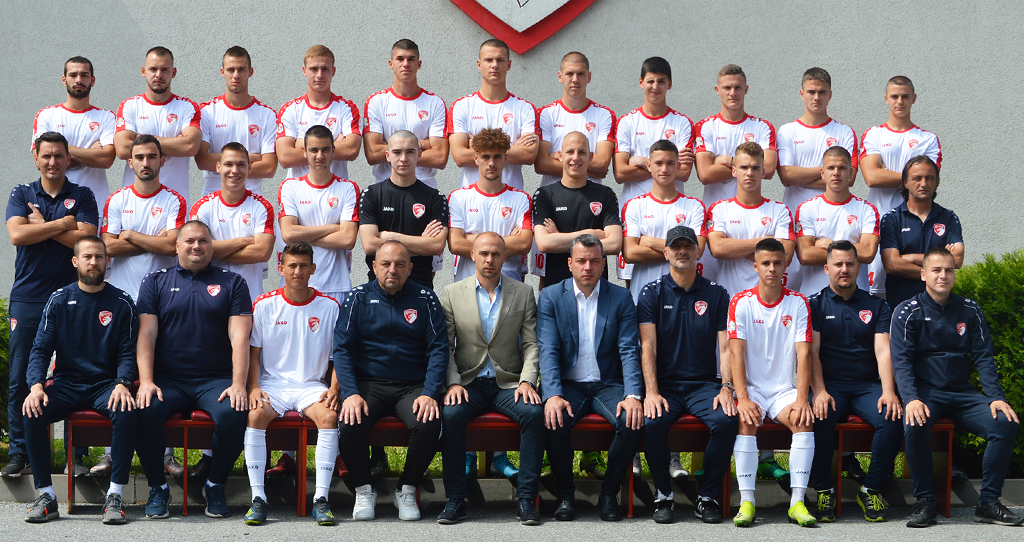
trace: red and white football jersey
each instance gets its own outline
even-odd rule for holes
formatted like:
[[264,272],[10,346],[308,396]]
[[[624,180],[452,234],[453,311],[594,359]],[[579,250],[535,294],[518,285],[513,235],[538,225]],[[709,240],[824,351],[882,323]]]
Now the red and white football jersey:
[[[125,100],[121,103],[116,114],[116,132],[128,130],[138,135],[147,134],[163,138],[178,137],[186,127],[193,127],[201,130],[201,114],[198,104],[186,98],[172,94],[168,101],[160,103],[150,101],[144,93]],[[160,172],[161,184],[181,194],[188,202],[189,194],[189,169],[190,157],[176,157],[168,156]],[[136,175],[126,160],[123,178],[123,186],[133,185]]]
[[[610,109],[592,101],[583,109],[578,111],[569,110],[560,99],[540,109],[538,114],[537,131],[542,141],[550,142],[550,153],[560,151],[565,136],[574,131],[587,135],[591,154],[597,153],[598,144],[603,141],[615,142],[615,131],[616,119],[614,114]],[[543,175],[540,186],[545,186],[561,181],[561,176]],[[601,184],[603,179],[588,177],[593,182]]]
[[[89,148],[98,142],[102,145],[112,145],[115,127],[114,114],[108,110],[92,107],[84,111],[71,110],[60,104],[41,109],[37,114],[34,121],[31,148],[34,148],[34,141],[41,134],[50,131],[61,133],[68,141],[69,145],[81,148]],[[107,181],[107,169],[79,166],[66,170],[66,178],[72,182],[92,189],[97,202],[103,202],[109,197],[110,191]]]
[[[359,112],[355,103],[340,96],[332,94],[332,101],[325,108],[315,108],[308,102],[308,95],[305,94],[282,105],[278,115],[277,138],[286,137],[302,139],[309,128],[316,125],[323,125],[330,129],[335,139],[352,134],[361,134]],[[344,179],[349,178],[347,170],[348,161],[332,160],[331,172]],[[300,167],[286,168],[286,178],[297,178],[307,174],[309,167],[304,165]]]
[[[717,156],[734,156],[736,148],[742,143],[750,141],[756,142],[765,150],[777,150],[776,133],[772,124],[765,120],[748,115],[740,122],[729,122],[717,114],[699,121],[694,129],[695,134],[694,153],[710,152]],[[703,201],[707,204],[735,197],[737,193],[736,179],[732,178],[726,182],[706,185],[704,189]]]
[[[659,140],[666,139],[676,144],[680,149],[688,147],[692,149],[694,144],[694,133],[692,121],[688,117],[669,108],[665,114],[659,117],[651,117],[645,114],[641,106],[620,118],[617,125],[616,153],[627,153],[630,157],[637,156],[649,157],[650,147]],[[653,179],[649,178],[644,180],[624,184],[621,201],[626,202],[633,198],[649,193],[653,188]],[[684,193],[684,182],[676,181],[676,188],[679,193]]]
[[[708,209],[708,232],[724,232],[729,239],[755,239],[770,235],[779,240],[796,241],[789,209],[781,203],[763,198],[759,205],[750,207],[744,205],[733,199],[719,201]],[[759,280],[753,262],[745,258],[731,260],[718,259],[719,267],[716,282],[724,287],[731,294],[756,286]]]
[[327,371],[333,348],[334,329],[340,310],[338,301],[317,291],[303,304],[294,303],[285,297],[283,287],[257,297],[253,307],[253,324],[249,345],[262,349],[260,355],[260,384],[271,382],[277,385],[297,387],[321,382]]
[[[372,133],[381,134],[385,141],[395,132],[403,129],[414,133],[419,140],[426,140],[432,137],[447,138],[447,106],[441,98],[423,89],[414,97],[406,98],[399,95],[391,87],[370,96],[364,104],[364,119],[363,134]],[[437,168],[416,167],[416,177],[433,188],[437,187]],[[391,176],[391,165],[386,161],[371,167],[373,176],[378,183]]]
[[[674,199],[662,202],[649,193],[629,200],[625,204],[622,209],[623,233],[624,237],[640,238],[642,236],[652,237],[664,240],[669,230],[677,226],[687,226],[693,229],[697,234],[706,238],[707,234],[705,218],[706,213],[705,206],[700,200],[679,194]],[[660,263],[646,263],[634,264],[630,289],[635,303],[638,299],[641,291],[647,284],[669,273],[669,263],[665,261]]]
[[[497,194],[488,194],[481,191],[476,183],[468,187],[457,189],[450,194],[448,204],[450,219],[450,228],[460,228],[467,234],[478,234],[486,232],[494,232],[503,237],[508,235],[517,227],[523,230],[533,230],[532,201],[527,193],[506,185]],[[475,274],[475,263],[470,259],[455,255],[454,268],[454,280],[458,281]],[[502,275],[518,281],[522,281],[522,258],[518,256],[509,256],[502,268]]]
[[794,379],[796,358],[795,343],[813,341],[809,303],[802,294],[783,288],[781,297],[773,304],[767,305],[760,299],[757,285],[733,296],[730,303],[727,328],[730,339],[742,339],[746,341],[745,360],[747,386],[756,390],[764,397],[769,397],[781,391],[794,388]]
[[[248,105],[242,108],[231,107],[222,95],[200,105],[201,117],[202,140],[210,144],[209,152],[218,153],[228,143],[237,142],[243,144],[251,154],[264,154],[275,153],[277,118],[276,112],[254,98]],[[217,172],[203,171],[204,183],[202,195],[208,194],[221,189],[221,178]],[[261,179],[249,177],[246,183],[246,188],[256,194],[261,195]]]
[[[532,104],[510,93],[500,102],[490,102],[481,97],[478,91],[470,95],[460,98],[453,103],[450,112],[447,131],[449,135],[459,133],[473,135],[485,128],[499,128],[509,135],[513,146],[523,134],[537,132],[537,112]],[[523,189],[522,165],[505,164],[502,181],[511,187],[519,190]],[[463,167],[460,186],[467,187],[479,181],[479,169],[475,165]]]
[[[803,203],[798,207],[794,227],[797,237],[808,236],[815,238],[826,238],[834,241],[845,240],[857,243],[864,234],[879,236],[880,217],[876,208],[867,201],[852,195],[845,202],[839,203],[830,202],[822,194]],[[790,277],[790,284],[798,284],[801,293],[807,296],[815,294],[829,284],[829,279],[821,266],[811,266],[793,265],[793,269],[787,273]],[[863,266],[858,276],[858,287],[867,291],[869,287],[867,266]],[[794,274],[798,275],[798,279],[793,279]]]
[[[331,224],[338,224],[344,221],[358,222],[359,188],[354,182],[334,176],[330,184],[321,187],[314,185],[305,177],[285,179],[280,186],[278,195],[280,211],[278,217],[291,216],[296,217],[300,226],[319,226]],[[350,274],[351,260],[351,251],[341,249],[329,249],[313,245],[314,256],[313,261],[317,267],[316,273],[310,276],[309,285],[321,291],[330,292],[347,292],[352,286]]]
[[[825,124],[810,127],[799,120],[783,125],[778,132],[778,165],[820,169],[824,152],[834,146],[841,146],[851,153],[851,168],[858,168],[859,160],[856,134],[853,129],[830,118]],[[797,186],[790,186],[785,188],[783,203],[792,210],[807,200],[823,193],[825,189],[819,189]]]
[[[119,236],[124,229],[150,236],[155,236],[162,230],[172,230],[179,229],[185,224],[187,213],[186,200],[178,193],[162,185],[154,194],[144,195],[136,193],[134,184],[117,191],[107,199],[103,209],[100,232]],[[108,268],[108,282],[129,294],[133,300],[137,299],[140,285],[146,275],[157,270],[172,267],[178,262],[175,257],[145,252],[137,255],[111,258]]]
[[[258,234],[274,234],[274,213],[271,204],[263,197],[247,191],[244,199],[238,203],[230,205],[222,201],[220,189],[202,198],[193,205],[190,214],[190,220],[200,220],[210,227],[213,240],[225,240],[243,237],[253,237]],[[267,262],[248,264],[236,264],[214,259],[212,264],[239,274],[246,280],[252,300],[263,294],[263,280],[266,276],[268,268]]]

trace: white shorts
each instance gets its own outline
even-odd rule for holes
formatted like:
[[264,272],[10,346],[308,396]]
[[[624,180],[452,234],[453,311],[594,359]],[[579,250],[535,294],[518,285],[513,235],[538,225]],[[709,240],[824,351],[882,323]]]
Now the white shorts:
[[546,261],[547,255],[539,251],[535,238],[530,252],[528,258],[528,267],[523,269],[528,269],[528,272],[539,277],[545,277]]
[[797,398],[797,391],[795,387],[789,387],[772,391],[769,395],[764,395],[762,391],[753,388],[748,385],[747,389],[749,398],[762,409],[762,422],[766,413],[771,419],[775,420],[783,409],[795,402]]
[[444,259],[443,255],[435,255],[432,259],[432,272],[436,273],[442,270],[444,265]]
[[319,400],[322,395],[328,388],[321,383],[306,384],[298,387],[292,384],[279,383],[261,379],[260,388],[268,395],[270,405],[281,418],[288,411],[293,411],[301,413]]
[[621,280],[631,280],[634,264],[626,263],[622,255],[620,254],[615,257],[617,277]]

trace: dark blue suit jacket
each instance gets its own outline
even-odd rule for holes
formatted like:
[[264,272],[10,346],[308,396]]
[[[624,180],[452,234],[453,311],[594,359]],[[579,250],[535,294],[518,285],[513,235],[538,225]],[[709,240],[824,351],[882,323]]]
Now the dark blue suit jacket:
[[[602,384],[622,384],[626,395],[641,394],[641,376],[637,313],[629,291],[601,278],[595,329],[596,357],[600,368]],[[573,281],[571,277],[541,290],[538,303],[537,325],[543,400],[562,395],[562,378],[571,372],[576,363],[580,338]]]

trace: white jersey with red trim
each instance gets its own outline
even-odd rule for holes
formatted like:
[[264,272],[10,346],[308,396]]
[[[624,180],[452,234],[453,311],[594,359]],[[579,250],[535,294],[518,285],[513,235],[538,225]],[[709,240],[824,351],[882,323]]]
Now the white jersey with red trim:
[[[447,138],[447,107],[443,99],[421,88],[416,96],[409,98],[401,97],[391,87],[369,96],[364,105],[363,134],[372,133],[381,134],[386,142],[393,133],[399,130],[407,130],[415,134],[418,140],[426,140],[432,137]],[[416,178],[437,189],[437,168],[416,167]],[[378,183],[391,176],[391,165],[386,161],[371,167],[373,176]]]
[[[316,125],[322,125],[330,129],[335,139],[352,134],[361,135],[359,111],[355,103],[333,93],[330,103],[322,108],[316,108],[309,103],[307,93],[284,104],[278,114],[277,138],[288,137],[302,139],[309,128]],[[348,161],[332,160],[331,169],[332,173],[343,179],[349,178],[347,170]],[[309,170],[308,165],[286,169],[286,178],[297,178],[307,174]]]
[[[852,195],[845,202],[835,203],[826,199],[824,195],[819,195],[803,203],[798,207],[794,227],[797,237],[809,236],[815,238],[826,238],[835,241],[845,240],[857,243],[864,234],[879,236],[880,217],[876,208],[867,201]],[[808,297],[829,285],[829,279],[821,266],[811,266],[793,265],[794,269],[787,273],[790,277],[790,284],[798,284],[801,292]],[[863,266],[858,276],[858,287],[867,291],[869,287],[868,280],[867,266]],[[794,280],[795,273],[799,277]]]
[[[193,205],[190,214],[190,220],[200,220],[210,227],[213,240],[217,241],[245,237],[253,237],[258,234],[274,234],[274,213],[271,204],[263,197],[247,191],[244,199],[234,205],[224,203],[219,190],[202,198]],[[212,264],[239,274],[246,280],[252,300],[263,294],[263,282],[268,270],[267,262],[244,264],[229,263],[222,260],[214,260]]]
[[[823,125],[809,126],[797,120],[782,126],[778,132],[778,165],[808,168],[821,168],[824,152],[830,147],[841,146],[851,153],[851,167],[857,169],[859,164],[859,156],[856,134],[853,129],[830,118]],[[820,189],[798,186],[790,186],[785,188],[783,203],[793,211],[802,203],[823,193],[825,189]]]
[[[285,179],[280,186],[278,197],[280,210],[279,217],[289,216],[296,217],[300,226],[312,226],[335,225],[345,221],[358,222],[359,188],[354,182],[334,176],[327,186],[318,186],[311,183],[306,175],[302,177]],[[314,255],[313,260],[317,267],[316,272],[309,279],[309,285],[321,291],[334,292],[347,292],[353,287],[350,274],[351,266],[351,251],[342,249],[330,249],[317,246],[313,246]]]
[[[41,109],[35,117],[33,128],[31,148],[34,148],[34,141],[41,134],[50,131],[61,133],[67,140],[70,146],[86,149],[97,143],[105,146],[112,145],[115,128],[114,114],[108,110],[92,107],[83,111],[72,110],[61,104]],[[91,188],[98,203],[105,201],[110,195],[106,169],[81,166],[68,167],[65,175],[68,181]]]
[[742,339],[746,341],[744,357],[747,387],[756,390],[762,397],[769,397],[781,391],[794,388],[796,354],[795,343],[813,342],[809,303],[802,294],[783,287],[780,299],[770,305],[763,302],[756,286],[733,296],[730,303],[728,322],[728,334],[730,339]]
[[268,381],[278,385],[297,387],[321,383],[326,375],[333,348],[334,328],[341,308],[336,300],[315,290],[313,296],[304,303],[291,302],[284,294],[283,287],[258,296],[253,307],[253,324],[249,345],[260,348],[260,384]]
[[[687,226],[693,229],[696,234],[706,238],[707,234],[705,218],[706,212],[704,204],[698,199],[679,194],[674,199],[667,201],[658,200],[653,194],[650,193],[628,200],[622,208],[623,233],[624,237],[639,238],[643,236],[664,240],[669,230],[677,226]],[[634,264],[630,289],[636,303],[641,291],[647,284],[656,280],[669,272],[669,263],[664,261],[659,263],[644,263]]]
[[[478,91],[453,102],[448,120],[447,131],[449,135],[459,133],[471,136],[486,128],[498,128],[508,134],[513,145],[525,133],[537,133],[537,112],[532,104],[510,93],[500,102],[491,102],[484,99]],[[518,190],[523,190],[522,166],[506,163],[503,171],[502,182]],[[460,187],[467,187],[479,181],[479,170],[475,165],[462,167]]]
[[[641,107],[621,117],[617,123],[616,153],[626,153],[631,157],[636,156],[649,157],[651,146],[659,140],[666,139],[673,142],[680,149],[693,147],[695,134],[692,121],[688,117],[669,108],[664,115],[657,117],[648,116]],[[649,193],[653,188],[653,178],[640,181],[624,183],[621,201],[626,202],[633,198]],[[684,182],[676,181],[677,192],[684,193]]]
[[[178,137],[186,127],[193,127],[201,130],[201,115],[199,106],[194,101],[173,94],[168,101],[160,103],[150,101],[144,93],[125,100],[121,103],[116,114],[116,132],[128,130],[138,135],[147,134],[162,138]],[[193,158],[168,156],[160,171],[161,183],[180,194],[188,201],[189,197],[189,164]],[[126,160],[123,178],[123,186],[128,186],[134,183],[136,175]]]
[[[252,154],[266,154],[275,153],[277,118],[276,111],[253,98],[249,104],[242,108],[235,108],[229,105],[223,95],[200,105],[202,140],[210,145],[209,152],[218,153],[228,143],[239,142]],[[203,171],[204,182],[203,191],[204,196],[221,188],[221,177],[216,171]],[[246,183],[246,188],[255,194],[262,195],[261,186],[262,179],[249,177]]]
[[[117,235],[126,230],[154,237],[162,230],[172,230],[179,229],[184,225],[187,215],[186,199],[175,191],[163,186],[151,195],[142,195],[136,192],[134,184],[117,191],[106,200],[101,221],[100,234],[106,233]],[[129,294],[133,300],[137,299],[140,285],[145,275],[160,269],[172,267],[176,264],[176,257],[143,252],[137,255],[111,258],[108,268],[108,282]]]
[[[726,121],[719,113],[699,121],[694,128],[695,135],[694,146],[694,153],[711,152],[715,156],[734,156],[736,148],[742,143],[752,141],[757,143],[765,150],[777,150],[776,133],[772,124],[765,120],[748,115],[738,122]],[[732,178],[725,182],[705,185],[703,199],[705,204],[735,197],[737,193],[736,179]]]
[[[465,234],[478,234],[486,232],[493,232],[503,237],[507,236],[517,227],[523,230],[533,230],[532,200],[529,194],[506,185],[497,193],[493,194],[484,193],[476,183],[468,187],[457,189],[450,194],[448,201],[450,223],[449,227],[462,229]],[[519,256],[509,256],[502,268],[502,275],[521,282],[523,275],[523,258]],[[475,263],[470,259],[455,255],[453,268],[456,281],[475,275]]]
[[[724,232],[727,238],[745,240],[761,238],[770,235],[779,240],[796,241],[790,211],[786,206],[779,202],[763,198],[760,204],[748,207],[733,198],[715,203],[708,209],[708,232]],[[737,293],[757,285],[759,279],[753,263],[745,257],[733,260],[718,259],[719,267],[716,282],[724,287],[730,294]]]
[[[558,152],[561,148],[564,137],[574,131],[587,135],[591,154],[596,154],[599,142],[606,141],[615,142],[616,117],[610,109],[590,100],[586,107],[580,111],[570,110],[560,99],[538,110],[537,132],[541,140],[551,143],[550,152]],[[561,175],[557,176],[543,175],[540,186],[546,186],[561,181]],[[589,181],[601,184],[604,180],[588,176]]]

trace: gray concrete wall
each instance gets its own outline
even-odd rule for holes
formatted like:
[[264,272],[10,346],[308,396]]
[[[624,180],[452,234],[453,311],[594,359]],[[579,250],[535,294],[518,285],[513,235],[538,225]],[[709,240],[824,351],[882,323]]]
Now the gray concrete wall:
[[[640,0],[599,0],[564,29],[523,56],[514,55],[508,83],[511,91],[540,107],[561,96],[556,74],[560,57],[571,49],[585,52],[592,62],[591,98],[622,114],[643,103],[637,84],[641,60],[656,54],[671,61],[675,74],[669,105],[696,121],[720,109],[713,87],[717,70],[727,62],[743,65],[750,83],[747,110],[779,127],[803,113],[797,92],[803,70],[814,65],[828,69],[833,77],[832,116],[861,132],[887,119],[883,85],[890,76],[903,73],[914,80],[919,95],[912,119],[920,126],[937,133],[943,145],[944,164],[939,202],[957,211],[963,223],[969,263],[985,253],[1001,253],[1020,246],[1018,178],[1006,166],[1022,162],[1018,130],[1024,124],[1021,21],[1024,3],[991,1],[930,3],[877,1],[826,3],[797,0],[786,2],[707,2]],[[490,36],[447,0],[357,2],[349,0],[317,4],[318,13],[296,2],[98,1],[90,2],[9,0],[0,7],[0,184],[4,190],[39,177],[28,152],[32,121],[38,109],[66,99],[60,78],[63,61],[76,54],[94,61],[98,81],[92,95],[94,105],[114,110],[123,99],[145,90],[140,71],[146,49],[159,43],[174,50],[178,72],[172,90],[200,102],[223,93],[224,84],[218,72],[222,52],[236,43],[250,50],[255,70],[250,91],[273,109],[306,91],[300,70],[303,52],[315,42],[329,46],[339,58],[334,90],[362,106],[366,97],[392,83],[386,62],[392,42],[408,36],[420,45],[423,62],[420,84],[450,102],[479,88],[480,75],[474,64],[478,44]],[[14,248],[0,242],[0,294],[7,295],[13,278]],[[459,174],[452,164],[438,176],[443,192],[455,189]],[[364,188],[370,180],[369,169],[361,156],[349,173]],[[766,182],[766,195],[781,200],[782,188],[777,179]],[[366,274],[358,248],[352,276],[359,280]],[[109,173],[112,188],[118,184],[123,166],[119,159]],[[699,198],[703,190],[693,174],[686,193]],[[264,182],[264,192],[273,195],[284,174]],[[192,199],[196,198],[202,182],[193,163]],[[525,186],[532,193],[540,179],[530,171]],[[862,180],[854,193],[867,195]],[[437,286],[451,281],[446,273]]]

